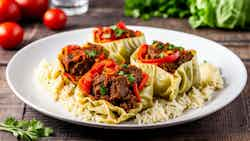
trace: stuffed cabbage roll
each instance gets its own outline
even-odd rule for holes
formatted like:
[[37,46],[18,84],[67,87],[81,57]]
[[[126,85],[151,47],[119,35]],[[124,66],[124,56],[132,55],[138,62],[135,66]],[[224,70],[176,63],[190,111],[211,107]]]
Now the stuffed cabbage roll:
[[105,48],[111,52],[115,52],[115,53],[119,54],[124,57],[128,64],[130,56],[135,50],[138,47],[144,43],[145,43],[145,39],[144,34],[140,31],[135,31],[127,28],[124,22],[120,22],[115,25],[103,27],[98,27],[93,31],[92,42],[103,45]]
[[80,88],[84,96],[82,100],[83,105],[85,110],[88,110],[92,112],[93,116],[99,116],[98,121],[108,123],[119,123],[128,119],[132,117],[137,113],[143,109],[147,107],[152,106],[153,100],[153,84],[148,74],[144,72],[139,68],[135,66],[125,64],[121,66],[117,65],[113,60],[104,60],[93,65],[93,66],[79,81],[78,87]]
[[185,50],[184,48],[175,46],[169,43],[164,43],[159,41],[155,41],[150,45],[144,44],[139,48],[135,51],[131,57],[131,64],[135,65],[139,67],[144,65],[151,66],[151,70],[150,70],[153,75],[154,83],[154,94],[161,97],[172,100],[175,99],[178,94],[187,92],[191,87],[199,83],[200,74],[196,57],[196,51],[192,50]]
[[87,43],[82,46],[74,45],[69,45],[63,48],[58,56],[58,60],[59,60],[64,71],[64,75],[74,83],[77,84],[77,83],[81,76],[82,76],[87,72],[88,72],[95,62],[98,62],[109,57],[109,58],[113,58],[118,62],[124,62],[124,58],[118,55],[116,55],[112,53],[110,53],[106,50],[100,45],[93,44],[91,43]]

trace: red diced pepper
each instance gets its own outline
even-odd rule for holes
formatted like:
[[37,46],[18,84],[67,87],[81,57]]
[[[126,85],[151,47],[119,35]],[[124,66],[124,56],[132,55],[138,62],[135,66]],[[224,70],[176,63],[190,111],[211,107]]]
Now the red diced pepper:
[[138,87],[136,83],[134,83],[133,86],[133,91],[136,97],[137,97],[137,101],[140,102],[141,102],[141,97],[139,92]]
[[123,21],[119,21],[121,22],[118,22],[116,26],[121,29],[126,29],[126,26],[124,22]]
[[139,87],[139,91],[143,90],[143,89],[146,84],[148,79],[148,75],[145,73],[142,74],[143,79],[141,80],[141,84],[140,82],[138,89]]
[[174,52],[174,53],[163,58],[151,59],[144,59],[145,55],[147,52],[148,46],[144,44],[144,45],[141,46],[139,50],[137,56],[138,54],[138,59],[143,63],[158,64],[167,63],[165,62],[170,63],[176,61],[179,57],[180,56],[180,52],[178,51]]

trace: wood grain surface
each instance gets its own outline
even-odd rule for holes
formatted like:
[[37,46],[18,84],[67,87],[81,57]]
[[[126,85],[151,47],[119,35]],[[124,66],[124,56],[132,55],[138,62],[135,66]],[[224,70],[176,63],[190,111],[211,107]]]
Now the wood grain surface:
[[[168,19],[161,19],[155,18],[149,21],[144,21],[123,16],[123,0],[90,0],[90,9],[86,14],[79,16],[75,16],[69,17],[67,27],[62,31],[52,31],[45,28],[40,22],[22,23],[22,25],[25,29],[25,41],[15,50],[8,51],[6,50],[0,49],[0,122],[9,116],[14,116],[19,119],[30,119],[35,118],[41,120],[48,126],[52,127],[55,131],[52,137],[44,138],[40,140],[45,141],[96,141],[100,140],[115,141],[119,140],[130,141],[146,141],[150,140],[157,141],[236,141],[250,141],[250,86],[249,77],[247,85],[239,97],[230,104],[217,112],[202,119],[189,123],[172,127],[159,129],[138,131],[118,131],[90,128],[71,124],[54,119],[37,112],[25,104],[15,96],[6,83],[5,74],[5,70],[8,62],[15,53],[21,48],[34,41],[53,34],[60,32],[87,27],[112,24],[120,20],[122,20],[131,25],[136,25],[151,26],[181,31],[197,35],[216,41],[230,49],[242,59],[248,70],[248,76],[250,73],[250,31],[229,31],[225,30],[204,28],[195,30],[188,25],[187,19],[182,20],[170,18]],[[17,139],[8,133],[0,132],[0,141],[16,141]]]

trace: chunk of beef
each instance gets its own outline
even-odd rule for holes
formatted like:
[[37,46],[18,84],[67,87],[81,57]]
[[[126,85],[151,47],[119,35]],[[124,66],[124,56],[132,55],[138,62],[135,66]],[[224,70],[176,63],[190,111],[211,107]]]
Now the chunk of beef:
[[188,61],[192,60],[193,56],[191,52],[187,52],[182,54],[181,54],[179,58],[175,62],[171,63],[164,63],[159,65],[159,67],[160,67],[166,71],[172,73],[174,73],[177,68],[178,70],[178,67],[184,63],[188,62]]
[[145,56],[146,59],[154,59],[159,58],[159,54],[163,51],[162,50],[156,47],[149,47],[147,51],[147,54]]
[[65,71],[71,74],[72,75],[77,76],[81,76],[85,74],[92,66],[95,62],[96,61],[92,58],[81,57],[78,61],[70,61],[69,64],[69,69]]
[[108,78],[104,76],[106,75],[101,74],[102,75],[97,75],[93,81],[92,84],[92,95],[96,98],[94,99],[99,99],[101,96],[101,92],[100,94],[101,87],[105,87],[105,89],[108,85]]
[[129,84],[126,77],[124,76],[119,76],[115,77],[112,77],[111,84],[112,82],[110,89],[110,101],[121,99],[125,97],[129,94],[130,94],[129,85]]
[[[92,83],[92,93],[91,93],[95,99],[104,99],[117,106],[124,108],[124,110],[128,111],[133,108],[135,108],[135,106],[137,102],[137,98],[134,96],[128,81],[126,76],[115,75],[113,76],[109,76],[102,74],[96,76],[95,77]],[[104,95],[100,93],[101,87],[103,87],[106,89],[106,93]]]
[[164,64],[160,64],[159,67],[168,72],[172,73],[176,72],[174,71],[180,66],[178,64],[174,63],[162,63]]
[[[102,46],[89,43],[85,44],[83,48],[82,48],[78,46],[68,46],[64,48],[60,57],[59,58],[60,61],[64,67],[66,73],[67,73],[73,76],[77,79],[78,79],[83,75],[92,67],[95,62],[97,57],[103,52],[103,50]],[[69,49],[70,47],[70,51],[68,51]],[[89,53],[86,53],[87,52]],[[92,55],[89,55],[90,54]]]
[[124,71],[125,74],[132,74],[133,75],[135,79],[137,84],[141,84],[140,83],[142,79],[142,70],[136,67],[137,66],[129,65],[128,67],[124,67],[120,70],[123,71]]

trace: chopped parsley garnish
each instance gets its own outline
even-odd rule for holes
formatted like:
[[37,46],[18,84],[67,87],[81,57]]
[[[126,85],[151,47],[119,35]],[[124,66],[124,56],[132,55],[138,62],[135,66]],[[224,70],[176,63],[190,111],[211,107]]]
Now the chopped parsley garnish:
[[54,131],[50,128],[44,126],[42,122],[39,121],[34,119],[30,120],[21,120],[19,121],[12,117],[8,117],[4,122],[0,123],[0,130],[12,133],[15,136],[19,139],[23,140],[24,141],[35,141],[39,139],[41,137],[46,137],[50,136],[53,132]]
[[135,81],[135,77],[131,74],[128,74],[127,77],[130,83],[133,83]]
[[86,55],[92,58],[94,58],[97,54],[96,50],[86,50],[85,53]]
[[103,97],[107,92],[107,88],[103,85],[101,85],[100,89],[100,93]]
[[171,50],[175,48],[175,46],[171,44],[168,46],[169,51],[170,50]]
[[165,54],[164,53],[160,53],[159,56],[160,58],[164,58],[165,56]]
[[120,71],[119,70],[118,75],[125,75],[124,71]]
[[185,49],[183,47],[179,46],[175,46],[171,44],[168,46],[168,47],[169,50],[178,49],[179,51],[183,51]]
[[131,83],[133,83],[135,81],[135,77],[131,74],[125,74],[125,72],[123,71],[119,71],[118,74],[119,75],[127,77],[128,81]]
[[182,47],[176,47],[179,51],[183,51],[185,49]]
[[128,64],[122,64],[121,67],[126,68],[128,68]]
[[125,34],[125,30],[119,28],[115,25],[114,25],[110,27],[114,32],[116,37],[121,37],[124,32]]
[[155,44],[159,42],[160,41],[155,40],[154,39],[152,44]]
[[157,48],[162,49],[164,48],[164,45],[160,43],[160,44],[157,45]]

